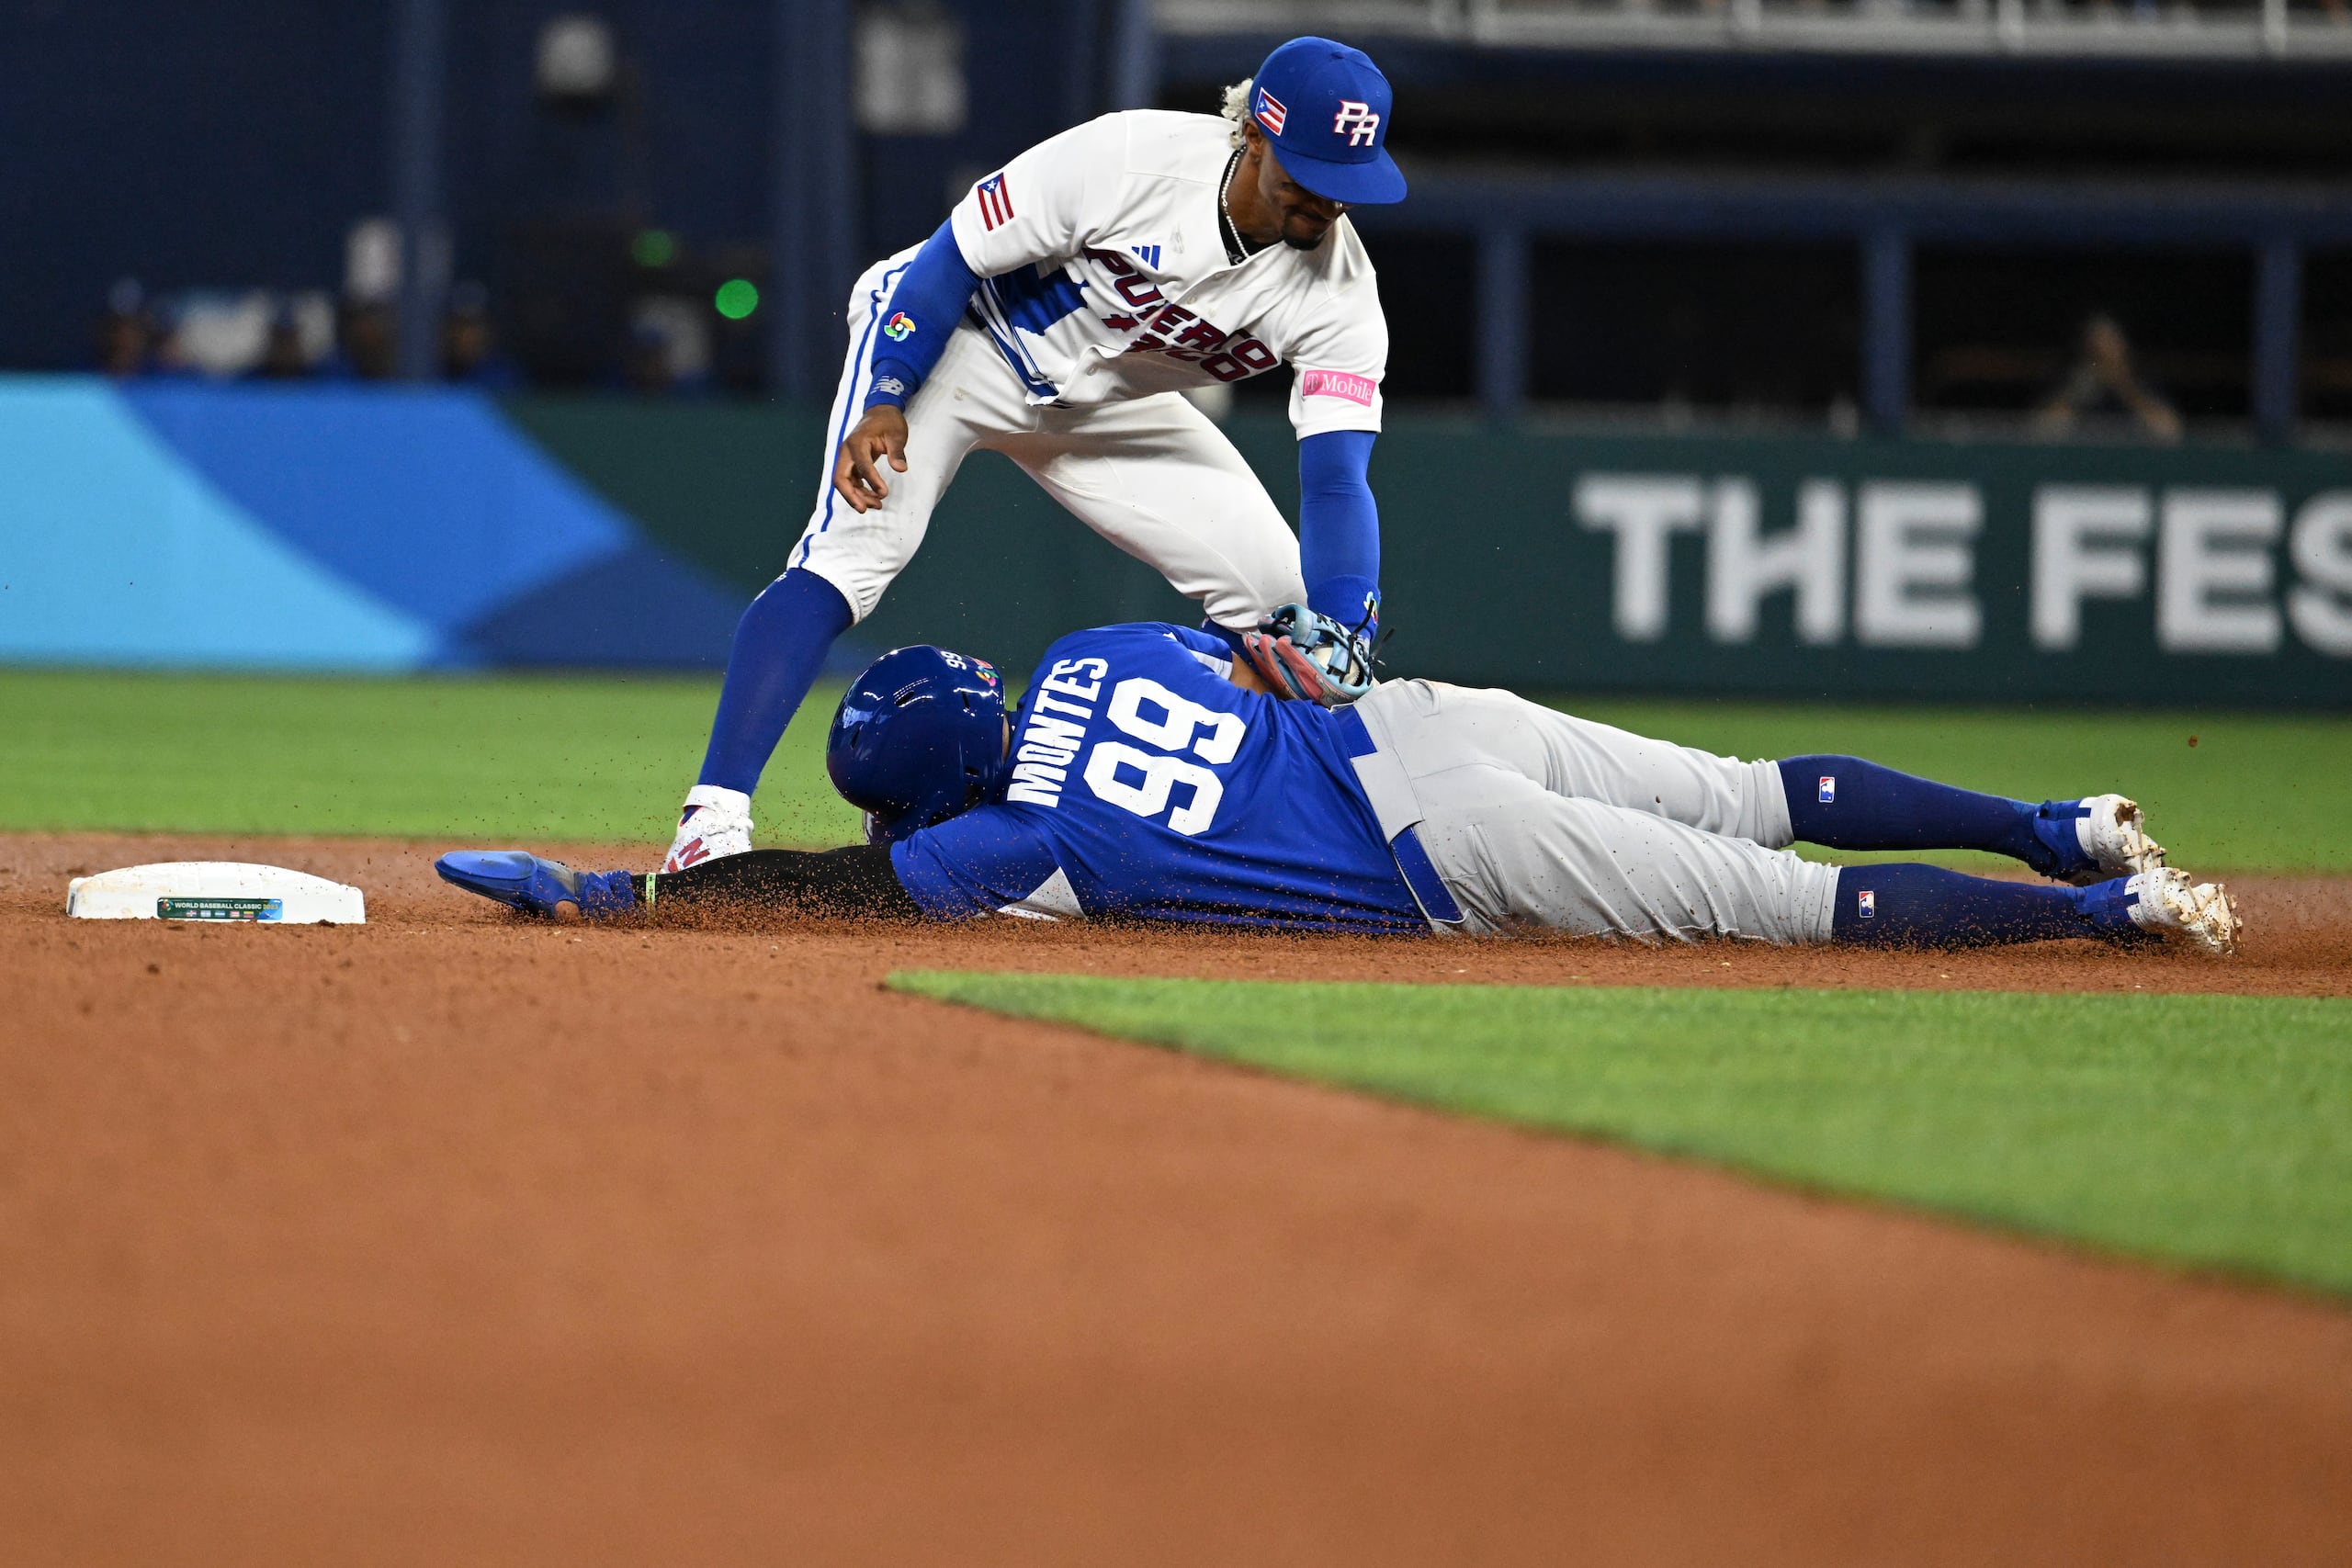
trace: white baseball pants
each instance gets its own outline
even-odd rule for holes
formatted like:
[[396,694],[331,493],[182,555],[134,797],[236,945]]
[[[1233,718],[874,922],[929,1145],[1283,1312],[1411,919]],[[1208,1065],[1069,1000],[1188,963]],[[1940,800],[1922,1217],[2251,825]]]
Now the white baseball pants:
[[1357,760],[1385,831],[1392,838],[1409,824],[1464,918],[1453,931],[1487,935],[1533,927],[1649,941],[1719,936],[1801,944],[1830,941],[1838,869],[1804,861],[1784,849],[1793,839],[1782,781],[1774,761],[1745,762],[1646,738],[1551,710],[1505,692],[1407,680],[1381,685],[1357,704],[1389,786]]
[[884,307],[912,250],[869,268],[851,296],[849,354],[834,400],[814,512],[787,564],[821,575],[842,593],[856,619],[863,620],[920,547],[933,509],[968,452],[982,448],[1005,454],[1076,517],[1121,549],[1155,569],[1221,626],[1248,628],[1271,609],[1306,598],[1297,541],[1253,471],[1215,424],[1178,393],[1075,409],[1028,404],[1021,383],[987,334],[967,322],[956,327],[935,369],[907,405],[907,473],[883,468],[890,491],[880,506],[859,514],[831,489],[839,444],[862,413]]

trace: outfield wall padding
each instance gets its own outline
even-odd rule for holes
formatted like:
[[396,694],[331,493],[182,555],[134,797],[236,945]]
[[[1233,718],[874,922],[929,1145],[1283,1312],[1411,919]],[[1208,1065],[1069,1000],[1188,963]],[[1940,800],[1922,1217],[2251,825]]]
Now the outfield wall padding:
[[[1382,515],[1391,671],[1532,689],[1941,700],[2343,708],[2352,705],[2352,456],[2329,452],[1583,434],[1392,412],[1372,464]],[[778,570],[815,497],[825,435],[816,414],[527,400],[509,407],[514,420],[670,547],[751,592]],[[966,647],[1020,670],[1063,631],[1085,623],[1188,613],[1155,575],[1093,536],[999,456],[977,453],[959,473],[916,559],[854,637],[865,650],[919,639]],[[1295,444],[1279,415],[1242,414],[1225,427],[1288,516],[1296,514]]]
[[[1390,672],[1534,689],[2007,702],[2352,706],[2352,457],[2330,452],[1606,434],[1392,412],[1372,468],[1383,515]],[[139,384],[124,389],[86,378],[0,378],[0,660],[393,669],[509,665],[716,667],[742,604],[780,569],[818,491],[827,441],[820,410],[589,398],[492,400],[453,389]],[[1155,576],[1072,520],[998,455],[967,461],[913,564],[840,651],[842,665],[898,642],[938,640],[1023,670],[1053,637],[1081,624],[1192,614]],[[1295,445],[1279,414],[1247,412],[1226,427],[1288,515],[1296,515]]]

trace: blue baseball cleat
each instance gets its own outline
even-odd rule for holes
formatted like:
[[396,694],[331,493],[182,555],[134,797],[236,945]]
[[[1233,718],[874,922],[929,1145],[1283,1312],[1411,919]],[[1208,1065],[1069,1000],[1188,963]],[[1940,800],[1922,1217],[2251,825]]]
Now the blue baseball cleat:
[[635,909],[637,902],[633,878],[628,872],[580,873],[560,863],[518,851],[462,851],[447,853],[435,862],[435,871],[445,881],[526,913],[561,920],[607,918]]

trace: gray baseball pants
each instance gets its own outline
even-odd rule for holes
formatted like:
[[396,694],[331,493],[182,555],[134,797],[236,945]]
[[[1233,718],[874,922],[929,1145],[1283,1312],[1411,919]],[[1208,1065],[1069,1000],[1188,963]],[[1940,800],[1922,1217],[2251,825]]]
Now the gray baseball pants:
[[1784,850],[1793,838],[1781,776],[1772,761],[1745,762],[1657,740],[1551,710],[1506,692],[1406,680],[1382,684],[1355,705],[1376,751],[1354,761],[1387,837],[1411,827],[1464,918],[1438,929],[1486,935],[1535,928],[1653,941],[1717,936],[1799,944],[1830,941],[1838,869],[1804,861]]

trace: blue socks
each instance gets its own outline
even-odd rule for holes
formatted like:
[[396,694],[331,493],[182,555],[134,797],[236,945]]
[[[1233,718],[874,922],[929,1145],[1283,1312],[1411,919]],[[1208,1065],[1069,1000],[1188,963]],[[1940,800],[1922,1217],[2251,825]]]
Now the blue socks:
[[[2084,809],[2079,800],[2031,804],[1942,784],[1849,756],[1819,753],[1779,761],[1795,838],[1837,850],[1976,849],[2017,858],[2045,876],[2071,876],[2093,869],[2076,831]],[[2146,937],[2132,919],[2120,876],[2082,887],[2003,882],[1914,863],[1841,868],[1833,920],[1834,941],[1869,945],[1953,947],[2086,936],[2126,942]]]
[[2122,877],[2086,887],[1995,881],[1921,863],[1889,863],[1839,870],[1832,939],[1840,943],[1895,947],[1959,947],[2088,936],[2120,942],[2149,938],[2131,920]]
[[1936,783],[1849,756],[1824,754],[1788,758],[1779,761],[1795,839],[1829,848],[1853,850],[1976,849],[2017,858],[2045,876],[2065,876],[2089,870],[2092,863],[2080,847],[2075,824],[2084,808],[2073,800],[2035,805]]
[[736,629],[707,754],[697,783],[752,794],[766,763],[821,668],[831,645],[853,622],[848,603],[832,584],[815,573],[796,567],[770,584],[744,612]]

